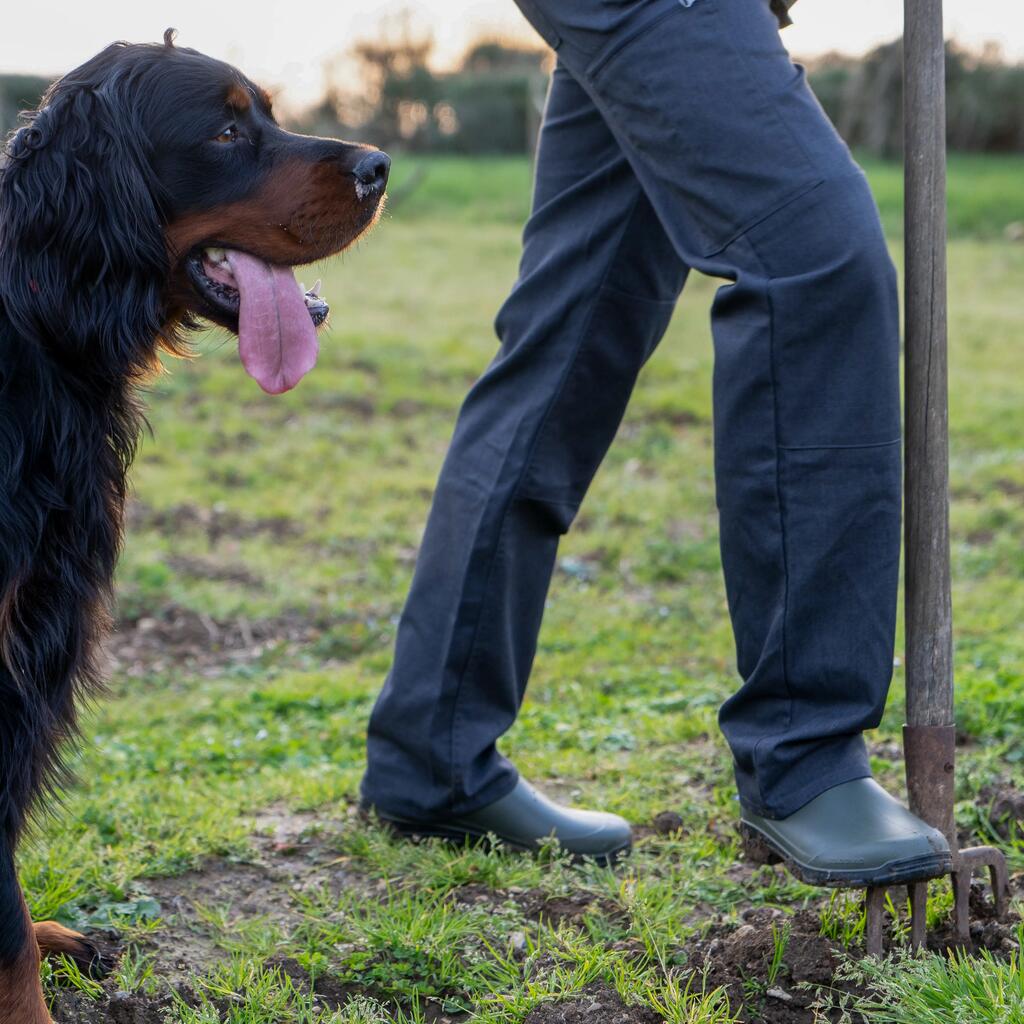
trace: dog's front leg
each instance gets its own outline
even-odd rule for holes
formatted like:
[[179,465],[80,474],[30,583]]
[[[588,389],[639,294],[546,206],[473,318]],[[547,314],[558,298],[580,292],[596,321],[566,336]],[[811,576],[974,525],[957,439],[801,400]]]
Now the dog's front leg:
[[36,941],[42,957],[56,957],[62,955],[73,961],[82,973],[88,976],[95,976],[106,968],[100,951],[88,938],[53,921],[35,922],[33,926]]
[[13,884],[19,906],[12,920],[8,914],[2,924],[7,933],[0,937],[0,947],[3,951],[0,961],[0,1020],[5,1024],[53,1024],[44,996],[40,979],[40,950],[16,881],[12,877],[1,880],[5,888]]

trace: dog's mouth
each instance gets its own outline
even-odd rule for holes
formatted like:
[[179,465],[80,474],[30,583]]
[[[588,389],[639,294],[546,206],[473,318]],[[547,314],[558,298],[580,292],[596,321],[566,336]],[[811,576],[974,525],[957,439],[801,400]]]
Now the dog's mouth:
[[236,332],[239,340],[239,354],[244,368],[267,393],[278,394],[293,388],[315,365],[319,349],[316,331],[327,319],[329,306],[319,294],[319,281],[308,291],[296,281],[291,267],[272,264],[248,253],[228,248],[202,247],[193,251],[185,262],[193,287],[215,319]]

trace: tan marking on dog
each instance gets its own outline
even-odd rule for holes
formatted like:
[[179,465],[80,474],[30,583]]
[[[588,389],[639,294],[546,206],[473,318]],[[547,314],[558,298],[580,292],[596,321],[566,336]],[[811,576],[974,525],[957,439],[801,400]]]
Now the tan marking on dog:
[[175,262],[199,245],[217,244],[246,251],[273,264],[293,266],[309,263],[334,254],[351,244],[374,225],[383,204],[373,209],[359,202],[350,176],[333,163],[292,160],[281,165],[253,195],[221,207],[186,215],[166,228],[166,236],[170,258]]
[[64,955],[76,961],[83,969],[88,966],[96,955],[94,947],[84,936],[53,921],[35,922],[33,928],[37,944],[43,957]]
[[25,910],[27,940],[21,953],[13,965],[5,969],[0,969],[0,1021],[4,1024],[53,1024],[45,1000],[40,980],[40,958],[39,947],[28,927],[28,914]]
[[252,96],[249,89],[242,84],[236,82],[231,87],[228,92],[226,99],[226,104],[238,112],[245,112],[250,109],[252,101]]

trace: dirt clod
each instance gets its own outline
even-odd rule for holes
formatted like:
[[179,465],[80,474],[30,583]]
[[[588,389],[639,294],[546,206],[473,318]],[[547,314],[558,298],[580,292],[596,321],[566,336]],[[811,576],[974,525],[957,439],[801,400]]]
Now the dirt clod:
[[566,922],[580,925],[587,914],[603,914],[608,917],[621,918],[622,912],[613,902],[586,892],[579,892],[564,896],[552,896],[540,890],[530,890],[512,895],[525,917],[540,921],[554,927]]
[[680,831],[684,829],[685,825],[684,819],[678,813],[670,811],[663,811],[656,815],[652,822],[655,832],[661,835],[669,835]]
[[1014,832],[1019,835],[1024,833],[1024,793],[1011,788],[1004,788],[995,792],[992,797],[988,812],[989,819],[993,827],[999,836],[1005,840],[1010,838]]

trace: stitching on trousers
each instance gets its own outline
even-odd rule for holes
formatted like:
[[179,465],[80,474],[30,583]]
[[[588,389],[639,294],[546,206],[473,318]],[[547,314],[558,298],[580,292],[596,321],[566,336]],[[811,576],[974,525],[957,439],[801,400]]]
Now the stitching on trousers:
[[[769,327],[769,359],[772,399],[776,502],[778,511],[780,543],[784,584],[781,633],[782,678],[788,701],[787,724],[783,732],[788,732],[792,726],[794,699],[788,673],[787,644],[787,633],[789,585],[789,568],[785,524],[785,513],[781,482],[781,466],[778,417],[778,385],[776,373],[775,342],[775,316],[771,293],[773,278],[767,271],[767,266],[749,236],[743,236],[743,240],[761,267],[765,276],[764,295],[768,313]],[[763,735],[755,745],[753,754],[755,778],[759,797],[762,807],[767,808],[758,768],[757,759],[760,746],[768,737]]]
[[597,54],[584,70],[584,77],[596,84],[599,77],[609,63],[616,59],[631,44],[647,32],[655,27],[668,17],[678,12],[676,7],[668,7],[664,10],[652,12],[649,17],[641,19],[627,30],[622,38],[616,40],[608,47]]
[[848,444],[795,445],[779,445],[780,450],[787,451],[799,451],[865,449],[886,447],[902,443],[900,438],[890,440],[870,443]]
[[[615,249],[602,276],[601,283],[595,291],[593,303],[570,358],[567,362],[557,388],[544,411],[532,439],[526,456],[502,513],[498,531],[498,537],[488,563],[479,610],[468,652],[457,682],[454,695],[450,734],[449,765],[454,766],[455,741],[460,719],[459,710],[462,686],[474,659],[491,578],[504,533],[508,514],[517,497],[533,458],[537,445],[553,409],[560,398],[588,334],[600,302],[601,292],[618,258],[643,193],[639,188],[628,215],[624,221]],[[449,785],[451,802],[455,803],[456,775],[452,770]]]
[[[471,660],[472,650],[475,645],[475,638],[478,624],[474,629],[474,635],[471,645],[470,653],[467,657],[467,666],[460,675],[452,701],[451,721],[449,727],[450,741],[449,745],[448,772],[448,788],[450,793],[454,793],[456,782],[456,776],[453,770],[454,734],[456,726],[458,701],[463,676],[467,670],[468,664]],[[460,595],[464,592],[469,571],[472,561],[472,548],[460,582]],[[500,548],[504,527],[504,518],[499,530],[498,538],[492,556],[492,563]],[[500,478],[506,465],[511,457],[512,445],[506,452],[496,478]],[[445,658],[441,668],[444,673],[448,660],[448,652],[451,648],[453,641],[449,638]],[[474,545],[480,529],[479,522],[474,537]],[[491,570],[489,564],[487,581],[485,581],[485,593]],[[517,432],[522,422],[521,418],[516,427]],[[480,519],[481,523],[485,517],[481,515]]]

